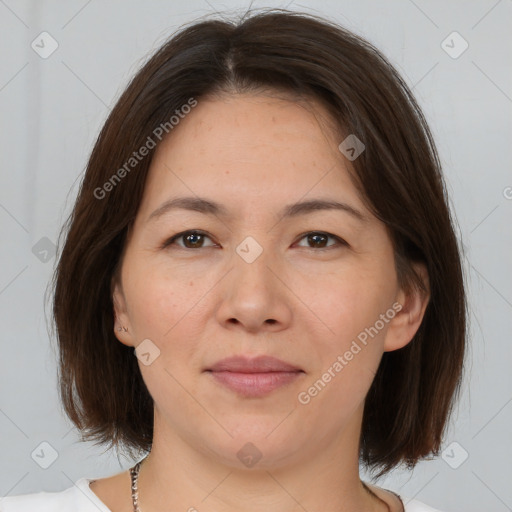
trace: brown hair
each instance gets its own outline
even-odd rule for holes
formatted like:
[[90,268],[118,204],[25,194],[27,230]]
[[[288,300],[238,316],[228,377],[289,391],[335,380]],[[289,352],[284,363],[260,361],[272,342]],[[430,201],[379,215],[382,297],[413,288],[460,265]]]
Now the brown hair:
[[66,413],[82,433],[83,440],[93,439],[132,451],[150,451],[153,431],[153,401],[141,377],[133,349],[121,344],[114,335],[112,283],[119,266],[127,232],[137,213],[155,147],[130,170],[126,166],[134,151],[148,144],[156,127],[163,126],[183,105],[217,93],[236,93],[278,90],[316,99],[326,106],[341,135],[356,134],[367,148],[352,164],[358,186],[369,208],[388,228],[394,245],[398,280],[406,288],[423,285],[410,264],[415,261],[425,262],[429,277],[430,299],[421,326],[410,343],[400,350],[385,353],[366,399],[360,445],[360,459],[369,469],[381,468],[380,476],[402,462],[412,468],[420,459],[439,452],[446,423],[460,388],[466,337],[466,303],[460,254],[435,144],[420,108],[395,68],[370,43],[334,23],[309,14],[273,9],[243,17],[238,22],[213,19],[198,21],[175,34],[144,64],[116,103],[102,129],[92,151],[73,212],[66,223],[67,235],[55,274],[53,311],[60,354],[60,394]]

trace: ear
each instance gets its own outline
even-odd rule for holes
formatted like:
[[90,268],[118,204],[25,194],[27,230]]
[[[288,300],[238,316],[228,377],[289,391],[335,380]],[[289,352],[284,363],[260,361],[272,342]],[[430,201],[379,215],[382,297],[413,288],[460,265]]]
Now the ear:
[[114,329],[115,335],[120,342],[128,346],[134,346],[134,336],[127,309],[126,300],[120,283],[117,281],[113,281],[113,295],[114,317],[115,318],[114,325]]
[[397,295],[395,303],[398,307],[392,306],[397,312],[389,324],[384,343],[384,351],[393,351],[404,347],[410,342],[418,330],[422,322],[430,297],[429,277],[426,267],[423,263],[412,263],[413,267],[425,286],[425,290],[421,290],[416,286],[412,286],[410,290],[406,291],[401,288]]

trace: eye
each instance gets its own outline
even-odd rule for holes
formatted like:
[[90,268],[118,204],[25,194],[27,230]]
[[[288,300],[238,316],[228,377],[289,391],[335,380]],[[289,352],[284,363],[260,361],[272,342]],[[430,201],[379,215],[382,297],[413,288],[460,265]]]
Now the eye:
[[[172,237],[162,244],[164,248],[173,245],[178,245],[178,247],[186,249],[196,249],[206,247],[211,247],[215,246],[215,244],[204,246],[203,243],[205,238],[212,240],[207,234],[201,231],[195,230],[189,230],[177,234]],[[179,240],[185,242],[182,244],[175,244]]]
[[[212,240],[206,233],[199,230],[189,230],[176,234],[162,244],[162,248],[165,248],[174,245],[184,249],[199,249],[209,247],[215,247],[217,244],[204,245],[204,240],[207,239]],[[306,240],[306,243],[312,245],[306,246],[298,244],[298,246],[314,249],[329,249],[338,246],[348,246],[347,242],[335,235],[323,232],[310,232],[302,235],[299,240]],[[329,238],[334,240],[337,242],[327,245]],[[183,243],[176,243],[180,241]]]
[[[313,244],[307,248],[322,249],[329,249],[338,245],[342,245],[347,246],[348,244],[342,239],[338,236],[323,232],[311,232],[303,234],[301,240],[305,239],[307,242]],[[329,238],[333,239],[337,241],[337,243],[326,245]]]

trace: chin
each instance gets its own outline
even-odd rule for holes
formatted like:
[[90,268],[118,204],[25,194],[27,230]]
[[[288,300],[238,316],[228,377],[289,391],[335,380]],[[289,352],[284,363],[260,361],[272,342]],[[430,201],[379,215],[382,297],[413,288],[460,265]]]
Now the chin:
[[292,463],[301,449],[307,443],[307,439],[297,438],[298,429],[291,427],[291,422],[285,428],[283,420],[287,414],[278,417],[268,418],[264,421],[259,421],[252,419],[242,420],[238,419],[236,426],[230,427],[229,423],[223,422],[223,425],[230,434],[225,431],[218,432],[214,435],[206,435],[201,444],[208,452],[209,456],[216,458],[226,465],[235,469],[245,469],[252,470],[265,469],[269,470],[285,466]]

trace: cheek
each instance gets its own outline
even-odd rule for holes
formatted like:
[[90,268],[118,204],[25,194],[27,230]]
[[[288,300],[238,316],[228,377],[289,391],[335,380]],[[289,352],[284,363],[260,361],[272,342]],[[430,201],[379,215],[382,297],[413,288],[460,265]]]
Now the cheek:
[[[185,382],[200,365],[197,359],[200,352],[200,346],[202,324],[201,319],[204,315],[204,304],[201,299],[209,288],[201,281],[193,280],[190,276],[175,270],[171,272],[168,266],[156,265],[145,261],[137,265],[127,266],[125,289],[128,305],[130,321],[137,344],[146,339],[151,340],[159,349],[159,356],[149,365],[139,364],[142,375],[152,397],[160,404],[170,404],[179,402],[183,408],[190,407],[178,382]],[[191,392],[194,388],[195,382],[188,382],[187,387]]]
[[348,407],[359,403],[364,397],[373,379],[382,356],[385,334],[394,312],[391,308],[394,300],[395,286],[394,276],[379,272],[373,267],[367,269],[361,268],[341,273],[324,280],[314,289],[319,290],[309,296],[308,307],[325,323],[324,335],[316,337],[314,344],[310,344],[310,350],[315,354],[316,364],[307,385],[312,385],[311,396],[322,395],[321,399],[317,400],[317,404],[327,401],[334,406],[343,404]]
[[392,295],[376,288],[362,286],[363,282],[345,281],[344,286],[324,288],[326,295],[311,308],[319,308],[324,303],[324,309],[319,313],[329,328],[328,335],[318,336],[309,346],[310,360],[315,362],[310,371],[310,375],[297,398],[299,405],[307,408],[309,417],[321,418],[323,423],[336,428],[348,418],[362,404],[373,381],[382,356],[385,336],[388,324],[379,319],[391,308]]
[[[128,303],[130,321],[137,343],[147,339],[151,340],[160,350],[159,356],[152,365],[147,367],[139,365],[152,395],[158,392],[160,386],[170,386],[175,390],[169,392],[176,398],[182,391],[167,374],[161,372],[165,369],[181,382],[189,381],[192,374],[199,372],[202,365],[205,345],[205,330],[207,322],[212,316],[212,297],[216,296],[215,285],[219,279],[211,270],[193,268],[189,265],[170,265],[168,261],[151,261],[133,258],[132,265],[127,265],[125,290]],[[190,381],[188,385],[191,390],[196,384]]]
[[355,338],[361,331],[371,326],[378,320],[380,315],[386,312],[392,305],[396,290],[394,276],[376,271],[374,268],[367,268],[361,267],[348,268],[336,273],[309,282],[308,286],[304,283],[304,290],[310,289],[310,293],[305,293],[303,299],[312,313],[322,320],[328,338],[334,339],[337,348],[341,348],[350,340]]
[[197,281],[176,270],[171,272],[168,268],[142,261],[139,265],[127,266],[125,286],[130,319],[134,330],[138,337],[153,337],[162,341],[170,337],[182,322],[186,324],[196,309],[200,310],[200,299],[203,294],[201,290],[203,286],[199,286]]

